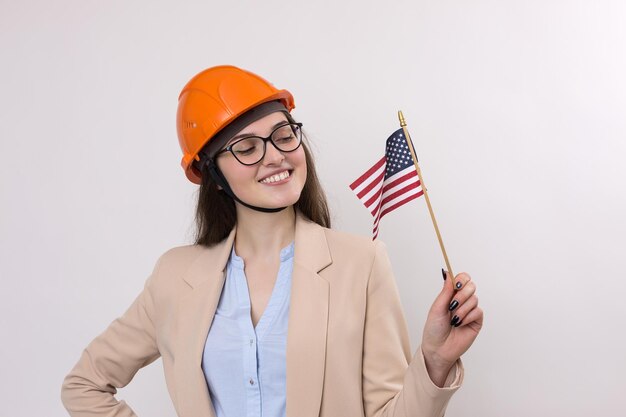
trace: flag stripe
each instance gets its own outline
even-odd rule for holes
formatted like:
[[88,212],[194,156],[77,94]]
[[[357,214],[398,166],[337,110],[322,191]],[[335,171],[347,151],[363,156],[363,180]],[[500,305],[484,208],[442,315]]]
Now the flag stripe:
[[384,177],[384,170],[382,170],[378,176],[371,181],[373,182],[370,183],[360,191],[357,195],[358,199],[363,199],[369,192],[373,190],[375,194],[379,192],[380,190],[379,184],[383,183]]
[[[362,188],[368,188],[366,193],[358,193],[359,189],[355,190],[357,197],[361,199],[364,202],[370,200],[373,195],[377,194],[382,186],[384,179],[384,172],[385,168],[383,165],[380,175],[376,175],[376,177],[371,180],[372,187],[370,183],[362,184]],[[360,198],[359,195],[360,194]]]
[[376,207],[380,205],[380,201],[382,196],[382,191],[383,191],[381,187],[379,187],[371,197],[366,201],[364,203],[367,208],[374,207],[372,208],[376,209]]
[[380,160],[360,177],[351,184],[350,187],[353,191],[357,188],[373,174],[385,165],[386,159],[384,155]]
[[418,198],[423,195],[423,191],[421,189],[420,191],[414,194],[409,195],[408,197],[387,207],[386,209],[381,212],[381,218],[386,214],[399,207],[406,203],[415,199]]
[[[380,215],[375,217],[375,224],[377,224],[384,215],[417,197],[421,196],[424,192],[420,189],[414,189],[407,195],[399,195],[396,199],[389,201],[385,205],[380,207]],[[409,199],[405,199],[405,197],[414,197]],[[390,210],[389,207],[393,207]]]
[[383,198],[381,202],[381,207],[386,208],[389,202],[394,200],[396,198],[410,191],[415,189],[419,186],[417,182],[414,182],[409,184],[402,188],[391,193]]
[[402,183],[398,184],[394,187],[389,188],[383,191],[382,196],[383,201],[387,196],[388,196],[394,193],[399,190],[403,189],[406,185],[411,184],[416,184],[418,187],[420,184],[419,180],[416,178],[414,179],[409,180],[411,181],[406,181]]
[[[383,185],[382,190],[382,197],[379,197],[380,201],[390,194],[403,187],[404,183],[411,182],[419,184],[419,180],[416,171],[411,167],[404,170],[387,179],[391,182],[387,185]],[[372,216],[377,217],[377,213],[380,208],[381,202],[379,202],[379,206],[371,210]],[[407,180],[403,182],[398,181],[398,180],[404,178]],[[366,207],[370,208],[370,205],[366,204]]]
[[[386,182],[382,190],[386,190],[394,187],[412,178],[417,177],[417,172],[413,169],[407,173],[392,181],[388,182]],[[401,171],[403,172],[407,171],[405,170],[406,171]]]

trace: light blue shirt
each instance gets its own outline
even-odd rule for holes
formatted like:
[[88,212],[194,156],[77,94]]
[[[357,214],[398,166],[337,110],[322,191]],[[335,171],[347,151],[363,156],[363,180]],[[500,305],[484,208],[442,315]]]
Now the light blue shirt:
[[205,345],[202,361],[202,366],[217,417],[286,417],[286,347],[294,246],[293,241],[289,246],[281,250],[279,272],[269,302],[255,328],[252,323],[250,301],[243,259],[236,255],[233,247],[227,266],[226,278],[220,299]]

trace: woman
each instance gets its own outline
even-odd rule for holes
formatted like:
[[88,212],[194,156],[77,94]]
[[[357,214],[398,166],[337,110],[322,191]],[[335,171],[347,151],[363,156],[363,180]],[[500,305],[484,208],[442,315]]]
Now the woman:
[[74,416],[134,416],[128,405],[115,399],[116,388],[128,384],[137,370],[162,356],[167,386],[179,417],[209,416],[442,416],[451,395],[460,385],[463,373],[459,358],[472,344],[482,325],[482,311],[478,306],[474,284],[465,272],[446,280],[427,317],[421,346],[411,359],[408,334],[392,272],[383,244],[331,230],[326,202],[299,125],[289,114],[294,107],[293,96],[249,72],[228,65],[206,69],[191,80],[180,94],[177,124],[186,176],[200,186],[197,214],[198,234],[196,244],[167,251],[159,260],[144,289],[125,314],[87,346],[78,363],[64,381],[62,397],[67,410]]

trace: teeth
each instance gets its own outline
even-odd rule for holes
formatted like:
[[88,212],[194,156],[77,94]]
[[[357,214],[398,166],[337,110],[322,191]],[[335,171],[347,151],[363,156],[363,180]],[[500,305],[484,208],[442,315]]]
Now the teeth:
[[271,183],[279,181],[285,179],[289,177],[289,173],[288,171],[284,171],[284,172],[268,177],[260,181],[262,183]]

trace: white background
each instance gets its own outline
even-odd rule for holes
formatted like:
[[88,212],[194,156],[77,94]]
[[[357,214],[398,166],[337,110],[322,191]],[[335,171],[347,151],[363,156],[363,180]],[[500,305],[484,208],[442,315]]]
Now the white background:
[[[304,123],[318,161],[318,169],[328,195],[336,229],[368,235],[373,221],[347,186],[382,154],[385,139],[397,126],[396,110],[405,112],[454,271],[468,271],[478,283],[478,292],[485,314],[485,330],[464,358],[467,379],[449,406],[448,416],[621,416],[626,367],[624,242],[626,125],[626,5],[623,1],[491,0],[282,2],[186,1],[2,0],[0,8],[0,335],[0,393],[3,416],[66,416],[59,397],[61,383],[86,345],[132,302],[162,251],[191,241],[196,187],[184,178],[175,130],[177,95],[188,79],[206,67],[228,63],[247,68],[292,91],[296,99],[295,117]],[[383,218],[380,238],[387,243],[410,327],[413,349],[418,345],[426,311],[440,287],[443,262],[423,198]],[[145,369],[119,394],[142,416],[173,416],[159,361]]]

